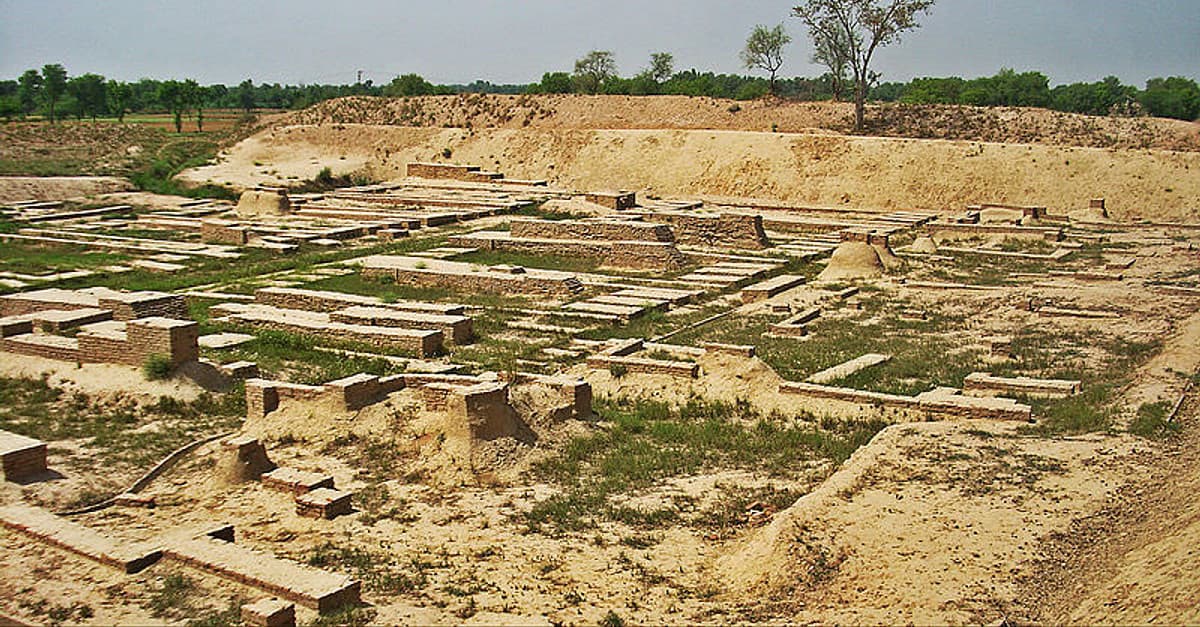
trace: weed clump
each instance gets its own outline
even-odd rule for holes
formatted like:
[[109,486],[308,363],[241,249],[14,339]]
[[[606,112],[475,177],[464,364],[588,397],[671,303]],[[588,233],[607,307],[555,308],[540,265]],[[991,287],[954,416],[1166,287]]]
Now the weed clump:
[[146,379],[152,381],[157,381],[169,379],[173,372],[173,366],[169,357],[158,354],[148,356],[143,364],[142,369],[143,374]]

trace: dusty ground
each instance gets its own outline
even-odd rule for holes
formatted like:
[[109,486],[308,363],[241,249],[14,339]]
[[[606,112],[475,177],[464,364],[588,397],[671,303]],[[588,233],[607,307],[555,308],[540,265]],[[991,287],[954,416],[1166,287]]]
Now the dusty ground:
[[[308,125],[338,123],[439,127],[534,129],[676,129],[803,133],[818,131],[845,133],[852,129],[854,107],[849,103],[760,100],[747,102],[689,96],[577,96],[571,95],[515,96],[469,95],[407,98],[352,97],[328,101],[300,112],[280,117],[280,123]],[[1100,147],[1200,150],[1200,128],[1197,124],[1168,119],[1095,117],[1029,108],[987,108],[960,106],[873,105],[868,107],[869,134],[890,137]]]
[[1200,198],[1200,178],[1189,174],[1200,169],[1200,153],[860,137],[824,134],[681,130],[440,129],[350,124],[275,127],[255,135],[225,151],[216,164],[184,172],[187,180],[247,187],[260,183],[283,184],[313,177],[325,166],[337,173],[364,171],[379,179],[397,178],[410,161],[445,161],[474,164],[501,171],[511,178],[540,178],[569,189],[604,189],[616,181],[647,196],[738,196],[781,202],[874,210],[921,209],[957,213],[970,203],[993,202],[1046,205],[1058,215],[1086,209],[1089,198],[1104,196],[1115,219],[1197,220],[1199,207],[1187,199]]
[[58,200],[81,199],[102,194],[108,194],[132,189],[132,185],[126,180],[114,177],[28,177],[0,176],[0,202],[16,202],[28,200]]

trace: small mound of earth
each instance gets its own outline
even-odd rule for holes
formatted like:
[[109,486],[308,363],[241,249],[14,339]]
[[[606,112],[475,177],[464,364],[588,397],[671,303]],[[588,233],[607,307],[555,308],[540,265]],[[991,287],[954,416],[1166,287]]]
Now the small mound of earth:
[[938,250],[937,246],[932,237],[926,236],[923,236],[916,238],[909,248],[911,252],[923,254],[937,254]]
[[818,281],[833,281],[853,279],[869,279],[882,277],[884,266],[879,254],[874,247],[863,242],[842,242],[834,252],[826,269],[822,271],[818,277]]
[[554,212],[568,213],[573,215],[584,216],[593,216],[610,214],[613,211],[602,205],[590,202],[581,197],[574,197],[570,199],[552,199],[545,202],[542,206],[543,210]]

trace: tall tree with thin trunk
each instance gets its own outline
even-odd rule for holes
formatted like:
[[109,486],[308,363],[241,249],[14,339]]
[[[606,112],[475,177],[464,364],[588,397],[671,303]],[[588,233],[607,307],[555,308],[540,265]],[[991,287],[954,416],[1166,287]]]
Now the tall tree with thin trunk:
[[184,92],[183,83],[175,80],[168,80],[159,84],[156,95],[157,100],[162,107],[172,113],[177,134],[182,131],[182,116],[188,105]]
[[43,91],[48,102],[51,121],[52,123],[56,121],[55,107],[60,96],[65,92],[67,84],[67,73],[64,67],[59,64],[47,64],[42,69]]
[[203,117],[203,109],[205,94],[205,90],[193,79],[188,79],[183,82],[183,96],[185,107],[193,107],[196,111],[196,116],[197,130],[202,133]]
[[43,85],[41,74],[37,70],[31,69],[23,73],[18,80],[18,97],[22,115],[27,115],[34,112],[41,94]]
[[124,117],[126,112],[129,107],[131,96],[131,90],[129,84],[122,82],[113,80],[106,83],[106,91],[107,101],[110,112],[116,115],[119,122],[123,123]]
[[861,132],[864,126],[865,99],[870,86],[879,76],[869,69],[874,54],[878,48],[899,42],[901,33],[917,28],[916,14],[930,11],[935,0],[808,0],[804,4],[793,8],[793,16],[802,20],[808,28],[814,43],[839,41],[844,47],[854,80],[855,130]]
[[776,91],[776,76],[783,63],[783,48],[792,41],[782,25],[769,28],[763,25],[757,25],[747,40],[745,46],[740,55],[742,62],[747,69],[760,69],[769,73],[769,91],[773,96]]
[[840,101],[847,81],[846,71],[850,64],[849,58],[850,52],[844,32],[838,28],[822,28],[819,33],[813,36],[814,51],[811,57],[812,62],[825,66],[829,70],[827,74],[830,78],[830,85],[834,101]]

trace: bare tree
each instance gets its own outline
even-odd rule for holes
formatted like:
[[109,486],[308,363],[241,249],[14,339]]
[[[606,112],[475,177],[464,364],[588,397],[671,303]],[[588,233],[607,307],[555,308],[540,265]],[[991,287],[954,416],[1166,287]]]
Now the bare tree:
[[605,83],[616,76],[616,65],[613,52],[594,50],[575,62],[574,78],[579,91],[592,94],[598,93]]
[[838,42],[844,49],[853,75],[855,108],[855,130],[861,132],[863,128],[866,95],[870,85],[879,76],[870,70],[870,63],[877,48],[899,42],[901,33],[917,28],[916,13],[928,12],[935,0],[807,0],[805,4],[793,8],[793,16],[804,21],[815,44]]
[[742,62],[747,69],[760,69],[769,72],[769,93],[775,94],[776,75],[783,63],[783,48],[792,41],[782,24],[771,28],[761,25],[756,26],[747,40],[745,46],[740,55]]

